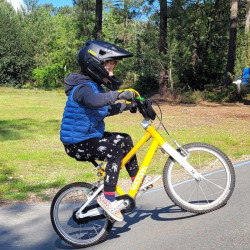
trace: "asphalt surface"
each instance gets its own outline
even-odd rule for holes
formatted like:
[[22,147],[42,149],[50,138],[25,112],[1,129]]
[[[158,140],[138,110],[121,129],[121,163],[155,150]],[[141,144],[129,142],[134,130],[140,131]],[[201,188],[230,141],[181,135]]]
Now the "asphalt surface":
[[[185,212],[173,205],[163,189],[153,190],[138,199],[136,209],[125,217],[125,222],[116,223],[113,228],[106,241],[96,246],[88,248],[93,250],[112,249],[127,250],[134,249],[139,250],[156,249],[154,250],[183,249],[250,249],[250,161],[235,165],[236,177],[236,186],[233,194],[227,205],[220,209],[210,213],[202,215],[197,215]],[[55,233],[51,225],[49,215],[50,204],[43,204],[39,206],[7,207],[0,208],[0,250],[19,249],[25,250],[64,249],[75,249],[62,241]]]

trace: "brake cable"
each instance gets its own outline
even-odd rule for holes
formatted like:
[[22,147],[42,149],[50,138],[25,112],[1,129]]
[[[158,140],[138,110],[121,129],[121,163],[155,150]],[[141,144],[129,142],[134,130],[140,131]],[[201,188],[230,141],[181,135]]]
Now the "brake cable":
[[189,155],[189,153],[174,139],[170,134],[166,128],[162,121],[162,111],[160,107],[156,101],[152,100],[152,102],[156,104],[159,109],[160,113],[160,118],[156,112],[156,115],[157,117],[160,122],[158,128],[155,130],[159,131],[158,130],[162,124],[162,128],[163,127],[165,131],[173,142],[181,151],[182,153],[183,151],[184,155]]
[[153,103],[157,105],[156,106],[159,108],[160,114],[160,118],[156,112],[156,115],[160,123],[159,124],[158,128],[155,130],[159,131],[158,130],[162,124],[162,128],[163,127],[165,131],[172,140],[175,140],[173,138],[168,131],[164,125],[162,121],[162,111],[159,105],[156,101],[152,100]]

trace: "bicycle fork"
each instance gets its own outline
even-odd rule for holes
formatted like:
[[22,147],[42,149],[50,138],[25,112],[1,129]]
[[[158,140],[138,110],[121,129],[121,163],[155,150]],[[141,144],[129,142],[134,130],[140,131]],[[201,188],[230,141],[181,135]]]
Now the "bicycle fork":
[[[81,206],[81,207],[76,213],[75,215],[77,219],[82,219],[82,218],[90,216],[90,211],[89,211],[86,213],[83,212],[83,211],[95,198],[103,189],[104,188],[104,184],[101,184],[97,189],[90,197],[88,196],[86,203],[85,202],[83,206]],[[97,208],[95,208],[91,210],[94,210],[92,215],[95,216],[93,215],[98,215],[99,211]]]
[[[195,179],[198,181],[202,180],[202,178],[203,178],[201,174],[187,162],[187,156],[184,156],[175,149],[167,142],[162,138],[160,134],[156,131],[154,127],[150,125],[148,121],[144,120],[143,121],[141,124],[144,129],[148,132],[150,136],[157,140],[159,146],[167,153],[177,162]],[[177,146],[182,150],[182,149],[177,142]]]
[[176,150],[167,142],[166,142],[160,147],[166,152],[177,162],[195,179],[198,181],[199,181],[203,178],[201,174],[194,168],[191,166],[187,160],[188,157],[187,156],[183,156]]

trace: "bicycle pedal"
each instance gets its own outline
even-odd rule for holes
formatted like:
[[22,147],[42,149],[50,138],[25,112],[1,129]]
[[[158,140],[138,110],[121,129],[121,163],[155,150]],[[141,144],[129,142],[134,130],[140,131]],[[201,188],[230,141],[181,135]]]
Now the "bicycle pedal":
[[152,188],[153,188],[153,184],[150,185],[142,189],[141,190],[141,191],[145,192]]
[[142,195],[148,191],[149,189],[153,188],[153,184],[150,185],[142,189],[141,188],[137,194],[136,199],[137,199]]

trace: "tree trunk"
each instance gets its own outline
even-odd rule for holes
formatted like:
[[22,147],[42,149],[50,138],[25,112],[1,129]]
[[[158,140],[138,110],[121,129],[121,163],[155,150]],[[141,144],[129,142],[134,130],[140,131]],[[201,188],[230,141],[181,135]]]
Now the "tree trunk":
[[167,52],[167,45],[166,41],[167,35],[167,1],[165,0],[159,0],[160,6],[160,37],[159,52],[162,53],[166,54]]
[[167,70],[163,69],[160,72],[159,87],[159,92],[160,96],[164,96],[167,92],[167,85],[168,77]]
[[232,79],[232,75],[234,72],[235,61],[236,53],[236,49],[237,29],[237,23],[238,5],[238,1],[240,0],[231,0],[231,8],[230,13],[231,11],[230,18],[230,32],[229,37],[228,54],[226,67],[226,71],[224,85],[227,86],[231,83]]
[[170,90],[172,93],[173,95],[174,89],[174,83],[172,75],[172,56],[171,54],[170,58],[169,71],[168,69],[169,78],[170,86]]
[[245,31],[246,35],[249,31],[250,21],[250,0],[246,0],[247,3],[246,16]]
[[[160,55],[164,55],[163,56],[167,54],[167,41],[166,43],[167,35],[167,1],[165,0],[159,0],[160,8],[160,32],[159,51]],[[167,65],[164,57],[163,61],[162,68],[160,72],[159,87],[159,94],[163,96],[167,91],[167,84],[168,76],[167,69]]]
[[102,8],[103,4],[102,6],[103,3],[102,0],[96,0],[96,31],[95,38],[99,40],[103,39],[102,38],[102,12],[103,6]]
[[248,63],[250,59],[249,58],[249,37],[248,33],[249,34],[250,18],[250,0],[246,0],[247,4],[246,9],[246,15],[245,30],[245,35],[246,45],[245,52],[246,56],[246,60]]

